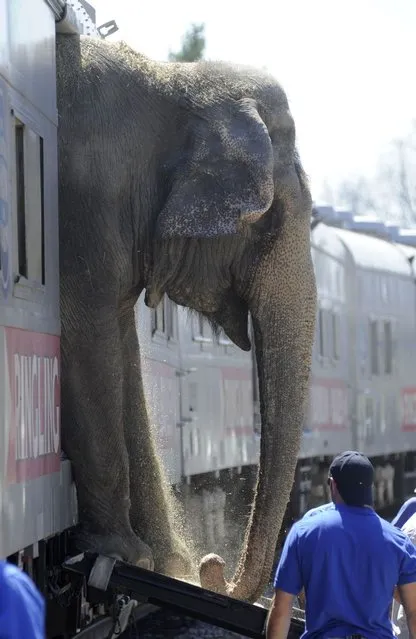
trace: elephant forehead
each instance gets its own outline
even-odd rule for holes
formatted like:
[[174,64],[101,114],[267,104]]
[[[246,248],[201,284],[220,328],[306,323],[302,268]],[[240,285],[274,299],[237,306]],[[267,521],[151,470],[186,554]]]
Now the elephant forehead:
[[219,62],[204,61],[194,64],[178,65],[174,68],[170,68],[171,77],[168,85],[183,99],[184,103],[203,106],[213,106],[225,100],[240,100],[244,98],[252,98],[259,101],[262,106],[273,111],[285,110],[289,107],[286,93],[276,78],[265,71],[248,66]]

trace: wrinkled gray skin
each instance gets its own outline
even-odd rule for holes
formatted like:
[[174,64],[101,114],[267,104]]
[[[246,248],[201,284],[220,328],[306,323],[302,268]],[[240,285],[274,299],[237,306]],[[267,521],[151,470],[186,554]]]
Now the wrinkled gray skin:
[[295,149],[295,129],[284,90],[266,73],[219,63],[178,64],[154,63],[123,45],[59,35],[57,49],[58,68],[63,396],[63,446],[74,465],[82,527],[80,546],[115,555],[165,573],[186,575],[192,571],[190,556],[175,530],[175,522],[147,420],[134,318],[134,303],[145,288],[147,305],[155,308],[165,292],[174,301],[202,313],[219,326],[242,349],[249,350],[248,311],[253,321],[261,398],[262,430],[261,457],[256,494],[239,565],[230,585],[223,580],[221,559],[210,556],[201,563],[202,584],[242,599],[255,600],[269,578],[275,544],[292,486],[308,384],[314,329],[316,294],[310,251],[311,198],[307,182]]

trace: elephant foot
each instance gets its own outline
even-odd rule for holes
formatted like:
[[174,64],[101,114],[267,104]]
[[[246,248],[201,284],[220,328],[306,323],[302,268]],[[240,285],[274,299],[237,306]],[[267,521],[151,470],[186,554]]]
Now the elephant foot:
[[229,594],[232,589],[232,585],[225,580],[224,573],[225,562],[221,557],[212,553],[203,557],[199,565],[199,574],[201,586],[203,588],[217,593],[225,595]]
[[84,530],[80,530],[76,536],[76,546],[82,552],[91,552],[115,558],[149,570],[154,570],[154,562],[152,553],[149,547],[135,535],[131,533],[125,536],[123,536],[118,533],[110,533],[107,535],[97,534]]
[[174,534],[174,538],[169,540],[166,544],[157,545],[158,553],[154,547],[155,553],[155,570],[160,573],[174,578],[186,580],[195,580],[197,577],[197,572],[196,563],[193,558],[190,550],[180,537]]
[[[156,571],[166,575],[177,579],[188,580],[190,579],[195,580],[196,576],[196,567],[189,554],[186,554],[180,551],[171,551],[159,562],[156,563]],[[158,569],[160,565],[160,571]]]

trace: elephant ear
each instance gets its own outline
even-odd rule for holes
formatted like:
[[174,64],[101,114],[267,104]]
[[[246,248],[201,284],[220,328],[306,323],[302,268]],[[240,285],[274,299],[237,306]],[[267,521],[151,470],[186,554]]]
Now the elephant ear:
[[208,108],[193,118],[189,124],[187,145],[184,161],[176,170],[170,194],[158,218],[157,235],[163,239],[178,237],[205,238],[235,234],[243,221],[254,222],[271,207],[274,195],[272,143],[266,126],[260,116],[253,100],[244,99],[237,102]]

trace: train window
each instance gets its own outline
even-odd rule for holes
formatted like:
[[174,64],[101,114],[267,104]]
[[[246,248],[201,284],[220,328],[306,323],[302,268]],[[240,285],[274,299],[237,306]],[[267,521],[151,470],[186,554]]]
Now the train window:
[[212,343],[212,330],[210,325],[208,321],[205,317],[201,315],[193,316],[193,323],[192,321],[193,329],[193,340],[197,342],[204,343]]
[[156,308],[152,310],[152,336],[156,333],[165,333],[165,308],[164,297]]
[[176,311],[177,309],[175,304],[165,295],[165,305],[166,327],[166,335],[168,340],[175,339],[176,335]]
[[157,324],[157,320],[156,309],[152,309],[151,312],[151,331],[152,337],[156,331]]
[[374,376],[379,374],[379,365],[378,342],[378,324],[376,320],[370,320],[370,338],[371,360],[371,372]]
[[227,337],[223,329],[220,329],[220,331],[218,335],[217,340],[218,345],[222,346],[227,347],[233,346],[233,342]]
[[384,374],[391,374],[393,371],[393,344],[392,325],[390,321],[385,321],[384,324]]
[[211,329],[207,319],[200,315],[199,318],[199,334],[203,337],[211,339]]
[[17,261],[16,266],[20,280],[24,279],[33,284],[41,286],[45,284],[44,209],[44,157],[43,138],[36,133],[32,129],[19,119],[15,117],[14,128],[15,162],[15,203],[17,234]]
[[198,456],[200,453],[200,446],[199,429],[195,428],[190,431],[190,452],[191,456]]
[[365,438],[368,443],[372,440],[373,429],[374,413],[374,402],[372,396],[367,396],[365,399]]
[[379,413],[378,418],[379,429],[380,433],[385,433],[386,429],[386,399],[385,395],[381,394],[379,398],[379,404],[378,409]]
[[337,360],[340,359],[340,351],[341,347],[340,342],[340,318],[339,314],[335,312],[331,312],[331,317],[332,339],[332,357]]
[[381,297],[383,302],[386,303],[388,302],[388,283],[386,279],[383,277],[380,281],[380,287]]
[[343,279],[344,274],[343,267],[339,265],[338,265],[336,273],[337,273],[337,285],[338,299],[343,300],[344,298],[344,277]]
[[259,384],[257,364],[255,353],[256,352],[253,352],[252,359],[252,378],[253,400],[255,404],[258,404],[260,400],[259,391]]
[[176,306],[165,294],[164,297],[156,308],[152,310],[152,322],[151,324],[152,336],[156,334],[160,334],[164,336],[169,340],[175,339],[177,333],[176,310]]
[[324,318],[325,320],[325,314],[324,310],[320,308],[318,312],[318,341],[319,355],[324,358],[325,352],[325,343],[324,339],[325,323]]
[[16,196],[17,218],[18,251],[19,267],[19,274],[27,277],[26,235],[26,221],[25,198],[24,143],[24,124],[17,122],[15,128],[15,141],[16,163]]

